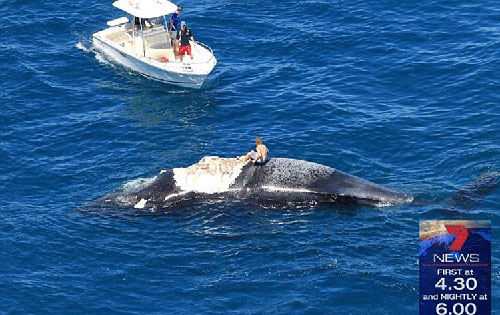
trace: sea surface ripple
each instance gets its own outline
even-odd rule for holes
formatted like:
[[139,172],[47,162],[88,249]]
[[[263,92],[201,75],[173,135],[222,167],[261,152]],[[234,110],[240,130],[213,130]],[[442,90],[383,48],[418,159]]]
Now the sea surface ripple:
[[[469,209],[437,203],[487,171],[499,171],[500,140],[500,34],[498,1],[459,1],[425,0],[416,2],[384,1],[218,1],[178,2],[196,39],[213,47],[219,63],[204,88],[198,91],[167,86],[139,76],[113,64],[92,49],[91,34],[106,27],[106,21],[122,16],[108,1],[60,1],[2,0],[0,58],[0,193],[3,201],[0,206],[0,313],[255,313],[406,314],[418,311],[418,220],[455,218],[491,220],[493,228],[492,301],[500,301],[500,243],[495,236],[500,222],[500,190],[494,191],[479,204]],[[161,169],[190,165],[206,155],[235,156],[249,150],[256,135],[262,135],[274,156],[295,158],[318,162],[435,203],[423,206],[411,205],[348,209],[329,207],[266,209],[247,204],[217,203],[160,213],[86,213],[78,210],[82,205],[117,190],[132,179],[155,176]],[[500,305],[493,302],[493,314],[500,314]]]

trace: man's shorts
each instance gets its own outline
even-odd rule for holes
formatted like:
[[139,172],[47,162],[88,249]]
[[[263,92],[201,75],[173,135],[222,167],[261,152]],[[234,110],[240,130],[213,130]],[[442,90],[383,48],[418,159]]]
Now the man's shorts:
[[258,165],[262,165],[266,164],[266,161],[265,161],[260,158],[253,164]]
[[187,51],[188,55],[191,55],[191,46],[189,45],[185,45],[187,46],[180,46],[179,49],[179,55],[184,55]]

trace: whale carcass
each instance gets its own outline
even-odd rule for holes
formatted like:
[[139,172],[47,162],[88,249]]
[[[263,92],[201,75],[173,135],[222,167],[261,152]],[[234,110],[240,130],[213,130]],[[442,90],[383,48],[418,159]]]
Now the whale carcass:
[[329,204],[353,206],[358,205],[387,206],[408,203],[413,201],[413,197],[406,194],[394,191],[373,183],[324,165],[295,159],[283,158],[272,158],[264,165],[256,166],[249,162],[245,163],[235,158],[223,158],[212,156],[202,158],[198,163],[185,168],[176,168],[162,171],[149,183],[137,190],[109,195],[100,200],[104,202],[115,204],[122,207],[132,207],[142,209],[160,209],[178,205],[187,205],[217,200],[247,201],[265,205],[314,204]]

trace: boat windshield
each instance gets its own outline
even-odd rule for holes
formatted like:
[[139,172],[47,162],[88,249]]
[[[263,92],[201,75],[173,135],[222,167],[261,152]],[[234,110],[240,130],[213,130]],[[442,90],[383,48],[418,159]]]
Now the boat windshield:
[[165,17],[145,18],[134,17],[130,20],[135,22],[133,22],[134,25],[136,30],[139,31],[149,32],[152,30],[164,30],[166,31],[168,29],[167,24]]

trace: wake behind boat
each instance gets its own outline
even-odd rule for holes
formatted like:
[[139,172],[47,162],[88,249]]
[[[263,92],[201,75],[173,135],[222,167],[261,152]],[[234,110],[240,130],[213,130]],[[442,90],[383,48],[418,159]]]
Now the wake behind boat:
[[109,28],[93,34],[93,43],[96,48],[101,51],[114,61],[137,72],[146,77],[166,83],[191,88],[201,88],[206,78],[214,68],[217,62],[212,50],[209,46],[198,42],[190,41],[193,59],[188,56],[180,57],[177,49],[172,43],[168,29],[166,16],[172,14],[177,11],[177,6],[168,0],[119,0],[113,3],[114,6],[132,16],[131,22],[127,16],[107,22]]

